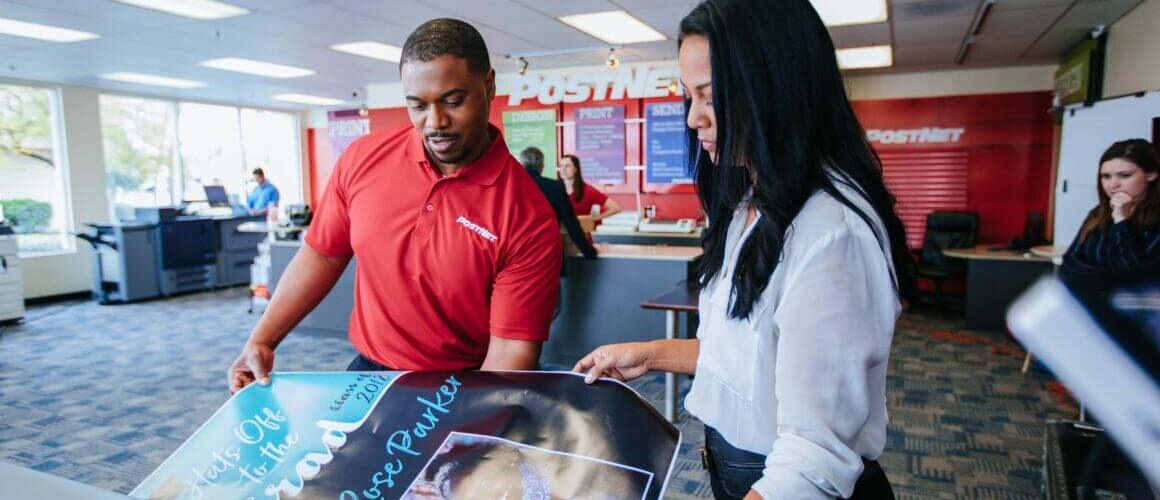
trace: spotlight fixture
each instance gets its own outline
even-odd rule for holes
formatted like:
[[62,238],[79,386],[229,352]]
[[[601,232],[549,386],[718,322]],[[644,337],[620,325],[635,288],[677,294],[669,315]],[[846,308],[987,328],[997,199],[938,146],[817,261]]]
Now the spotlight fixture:
[[[369,116],[369,109],[364,99],[358,110],[358,116],[365,117]],[[358,100],[359,93],[358,95],[358,91],[352,92],[352,100]]]
[[609,55],[606,61],[606,65],[610,68],[615,68],[619,65],[619,61],[615,53],[615,48],[611,48],[613,49],[609,49]]
[[527,60],[523,57],[519,57],[518,60],[519,67],[518,74],[522,76],[526,75],[528,68],[529,64]]
[[672,79],[674,80],[671,80],[667,88],[671,95],[672,94],[677,94],[679,89],[678,82],[676,79]]

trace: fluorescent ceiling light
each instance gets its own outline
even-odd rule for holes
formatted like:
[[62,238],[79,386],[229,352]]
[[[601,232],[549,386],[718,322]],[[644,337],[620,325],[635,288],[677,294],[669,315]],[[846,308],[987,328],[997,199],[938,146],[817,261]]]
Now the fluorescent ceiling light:
[[625,44],[663,40],[667,38],[661,33],[622,10],[617,10],[559,17],[559,20],[575,28],[610,44]]
[[300,94],[279,94],[273,96],[274,99],[289,102],[312,105],[318,105],[322,106],[342,104],[344,101],[336,99],[315,96]]
[[201,62],[200,65],[212,68],[270,77],[277,78],[292,78],[312,75],[316,73],[312,70],[240,58],[226,58],[214,59]]
[[0,18],[0,34],[23,37],[55,42],[67,43],[99,38],[99,35],[87,32],[4,18]]
[[885,22],[889,18],[885,0],[811,0],[811,3],[818,12],[824,23],[827,27]]
[[196,81],[146,74],[129,72],[117,72],[113,73],[103,74],[99,78],[131,83],[187,89],[192,88],[205,87],[204,83]]
[[887,67],[892,65],[892,50],[890,45],[881,45],[879,46],[873,46],[856,48],[840,49],[836,51],[840,69],[861,69],[870,68]]
[[398,63],[401,58],[401,48],[396,46],[374,41],[362,41],[360,42],[355,42],[332,45],[330,48],[337,51],[390,62]]
[[194,19],[203,20],[212,20],[248,14],[248,10],[243,8],[213,0],[115,0],[122,3]]

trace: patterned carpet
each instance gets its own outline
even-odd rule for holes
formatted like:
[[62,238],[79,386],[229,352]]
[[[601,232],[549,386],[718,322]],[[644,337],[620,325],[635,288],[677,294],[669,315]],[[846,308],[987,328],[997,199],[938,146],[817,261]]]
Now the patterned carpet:
[[[257,318],[246,313],[246,291],[238,288],[134,305],[100,306],[87,301],[31,308],[23,324],[0,328],[0,461],[6,461],[111,490],[127,493],[197,428],[226,399],[225,372]],[[1022,352],[1007,338],[961,331],[961,322],[909,314],[900,321],[893,348],[888,387],[891,420],[886,454],[881,459],[900,500],[942,498],[1041,499],[1041,431],[1046,418],[1075,416],[1075,405],[1051,386],[1049,377],[1041,373],[1020,374]],[[354,352],[345,339],[291,334],[278,352],[278,370],[343,370]],[[685,442],[666,497],[677,499],[711,498],[707,477],[700,464],[701,427],[683,413],[680,420]],[[659,407],[663,397],[663,379],[651,375],[632,385]]]

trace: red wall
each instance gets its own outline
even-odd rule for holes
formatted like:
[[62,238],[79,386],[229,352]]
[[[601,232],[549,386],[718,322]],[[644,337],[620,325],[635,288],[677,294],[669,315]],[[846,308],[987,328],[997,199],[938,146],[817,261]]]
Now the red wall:
[[1037,210],[1047,216],[1051,189],[1053,122],[1047,111],[1051,105],[1051,95],[1048,91],[1023,93],[861,101],[852,104],[865,129],[909,129],[933,126],[946,128],[959,127],[966,129],[956,144],[873,144],[880,153],[924,151],[964,152],[968,155],[966,209],[980,216],[979,243],[1004,243],[1021,234],[1028,210]]
[[[899,129],[929,127],[961,127],[967,129],[955,144],[874,145],[880,152],[935,151],[966,152],[968,156],[967,209],[980,215],[980,243],[1004,242],[1021,233],[1027,211],[1034,209],[1047,214],[1051,189],[1052,120],[1048,112],[1052,96],[1047,91],[991,95],[975,95],[904,99],[854,101],[854,108],[865,129]],[[643,171],[627,171],[625,184],[603,187],[624,209],[634,209],[638,190],[643,204],[657,206],[658,218],[701,218],[700,206],[691,185],[643,185]],[[332,165],[325,129],[311,131],[311,173],[312,191],[319,197]],[[371,131],[376,132],[410,124],[404,108],[371,109]],[[643,163],[642,124],[626,124],[626,164],[639,165]],[[533,101],[514,107],[508,106],[506,95],[493,100],[490,117],[492,122],[502,129],[502,112],[514,109],[542,109],[547,107]],[[640,118],[646,102],[676,100],[671,98],[605,101],[626,106],[626,118]],[[568,153],[574,144],[573,127],[560,127],[557,138],[558,151]],[[585,104],[555,104],[560,121],[571,121],[573,110]]]

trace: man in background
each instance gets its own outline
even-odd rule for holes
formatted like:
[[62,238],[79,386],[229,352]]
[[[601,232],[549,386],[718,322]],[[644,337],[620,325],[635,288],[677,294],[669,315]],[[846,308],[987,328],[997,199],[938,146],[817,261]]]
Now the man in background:
[[254,182],[258,185],[249,193],[247,203],[250,213],[254,215],[264,215],[271,206],[277,206],[279,202],[279,192],[277,188],[267,180],[262,168],[255,168],[252,172]]
[[564,185],[560,180],[543,177],[542,173],[544,168],[544,153],[537,147],[527,147],[519,153],[519,161],[536,181],[541,191],[545,195],[555,214],[557,222],[565,228],[573,242],[585,257],[591,259],[595,258],[598,253],[583,231],[573,208],[569,202]]

